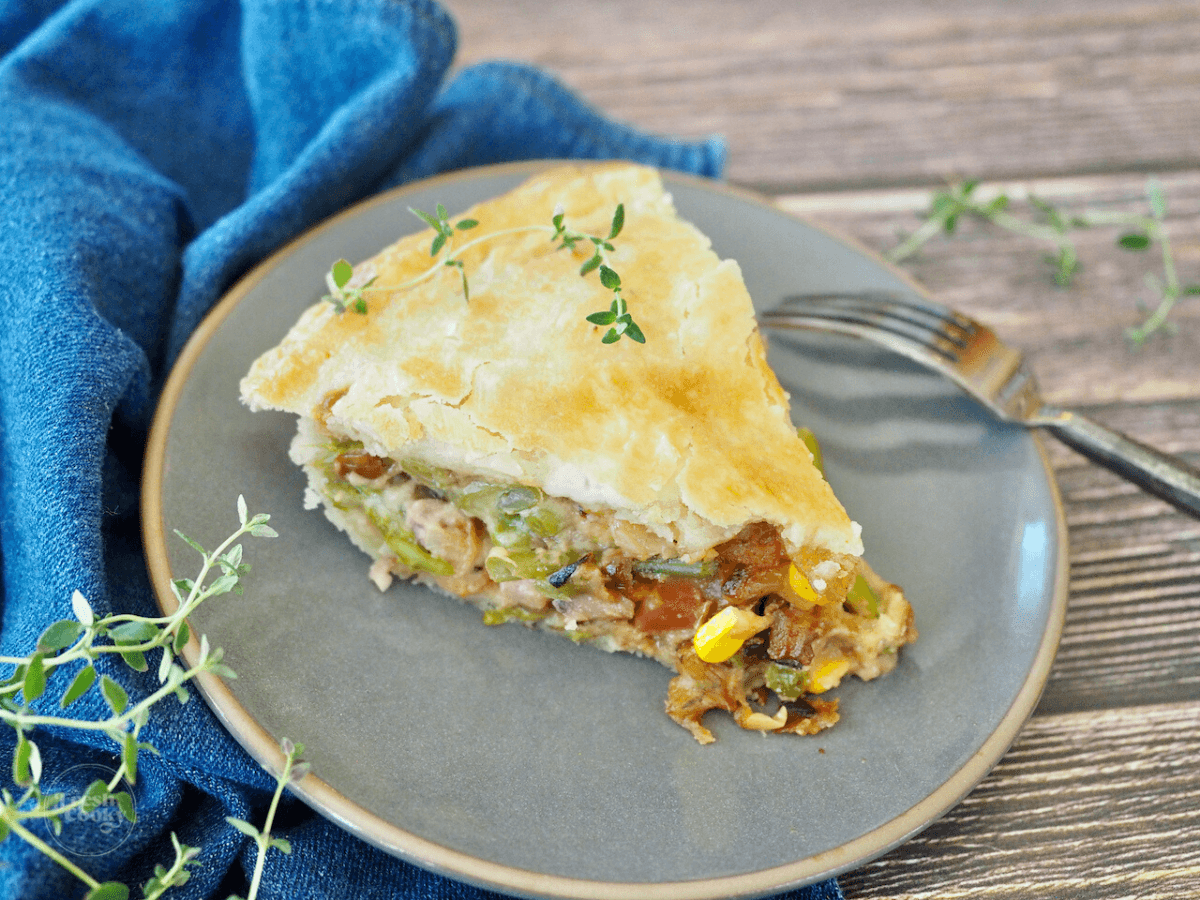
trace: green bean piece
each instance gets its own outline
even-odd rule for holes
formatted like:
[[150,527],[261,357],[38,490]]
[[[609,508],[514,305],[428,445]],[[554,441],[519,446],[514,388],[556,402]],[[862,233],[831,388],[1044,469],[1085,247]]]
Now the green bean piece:
[[504,556],[498,555],[489,555],[485,561],[485,569],[493,582],[499,583],[516,580],[521,577],[517,572],[516,564]]
[[855,613],[877,619],[880,615],[880,608],[878,596],[862,574],[859,574],[847,595],[847,603]]
[[429,487],[439,491],[446,491],[453,483],[453,474],[448,470],[436,467],[414,459],[400,460],[401,468],[413,478]]
[[767,687],[783,700],[796,700],[803,694],[808,681],[807,674],[801,669],[791,667],[772,662],[768,663],[764,671],[764,679]]
[[507,549],[521,550],[530,548],[532,537],[529,527],[519,515],[506,515],[497,517],[488,524],[494,543]]
[[505,485],[477,482],[467,486],[454,497],[457,506],[467,514],[480,518],[487,518],[493,515],[496,508],[497,501],[506,489]]
[[483,614],[483,622],[488,625],[497,625],[512,621],[531,622],[538,621],[545,617],[548,613],[528,610],[520,607],[506,607],[486,610]]
[[822,451],[819,443],[814,433],[806,427],[802,427],[798,429],[798,435],[806,445],[812,455],[814,465],[823,476],[825,475]]
[[715,575],[717,571],[717,564],[715,560],[708,560],[690,563],[677,559],[664,559],[656,557],[649,559],[635,562],[632,567],[634,572],[639,575],[660,579],[676,577],[693,578],[709,578]]
[[450,562],[435,557],[419,544],[412,532],[398,525],[385,514],[364,506],[367,515],[382,535],[389,548],[396,554],[398,560],[409,568],[435,575],[446,576],[453,574],[453,566]]
[[559,533],[563,527],[563,522],[560,514],[548,504],[542,503],[523,515],[525,526],[532,532],[542,537],[551,537]]
[[541,491],[534,488],[522,485],[515,485],[502,490],[495,502],[496,508],[503,513],[518,513],[532,508],[538,504],[544,496]]

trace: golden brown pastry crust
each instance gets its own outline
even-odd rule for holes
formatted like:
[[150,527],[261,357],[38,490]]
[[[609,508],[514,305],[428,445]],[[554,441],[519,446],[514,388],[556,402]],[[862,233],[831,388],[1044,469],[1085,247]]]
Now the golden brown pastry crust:
[[[786,394],[770,369],[737,263],[718,258],[701,232],[678,217],[656,171],[627,163],[557,168],[535,176],[516,190],[464,212],[481,223],[458,244],[504,229],[547,224],[558,207],[573,230],[605,235],[617,203],[625,204],[625,225],[610,260],[647,343],[601,343],[602,328],[585,320],[613,300],[595,273],[580,278],[581,256],[557,248],[547,232],[520,233],[484,241],[461,257],[470,281],[470,301],[464,299],[458,270],[449,267],[407,290],[371,290],[368,314],[337,313],[329,303],[314,304],[279,345],[259,359],[242,383],[242,399],[253,408],[275,408],[309,417],[325,399],[340,394],[327,413],[329,430],[363,441],[368,451],[396,458],[413,457],[477,474],[500,473],[590,506],[607,508],[676,542],[681,556],[701,552],[754,520],[776,524],[789,548],[820,547],[837,554],[861,554],[859,533],[814,465],[789,416]],[[430,231],[403,238],[356,269],[356,281],[374,274],[378,288],[402,284],[430,267]]]

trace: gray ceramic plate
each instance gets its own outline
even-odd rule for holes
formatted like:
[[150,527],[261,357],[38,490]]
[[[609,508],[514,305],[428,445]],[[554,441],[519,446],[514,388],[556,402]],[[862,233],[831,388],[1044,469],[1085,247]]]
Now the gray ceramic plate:
[[[1038,701],[1058,640],[1065,607],[1065,533],[1060,502],[1040,444],[1026,432],[994,423],[943,382],[900,359],[843,339],[772,335],[770,359],[793,400],[795,417],[822,437],[830,482],[864,530],[869,558],[881,573],[904,586],[915,607],[921,636],[889,678],[840,687],[843,721],[819,737],[766,737],[714,720],[717,743],[703,748],[662,712],[669,673],[651,661],[609,654],[515,625],[486,627],[474,609],[408,586],[379,593],[365,578],[366,561],[317,513],[302,509],[302,478],[286,459],[292,417],[246,411],[237,400],[239,377],[323,291],[323,275],[333,260],[363,258],[419,224],[406,207],[459,209],[515,186],[531,169],[525,164],[457,173],[377,197],[333,219],[277,253],[238,284],[198,330],[167,385],[151,439],[144,488],[145,539],[154,582],[194,573],[195,554],[169,534],[176,527],[211,547],[236,527],[236,494],[271,517],[282,537],[246,545],[254,569],[243,597],[226,596],[200,609],[194,621],[240,676],[235,682],[203,681],[200,690],[230,731],[257,759],[277,769],[280,736],[303,742],[314,770],[298,791],[316,809],[363,839],[423,867],[499,891],[530,896],[617,898],[699,898],[761,895],[835,874],[880,855],[949,810],[998,761]],[[719,254],[740,260],[755,302],[766,306],[793,291],[901,287],[903,277],[862,251],[751,196],[712,183],[667,175],[678,209],[710,235]]]

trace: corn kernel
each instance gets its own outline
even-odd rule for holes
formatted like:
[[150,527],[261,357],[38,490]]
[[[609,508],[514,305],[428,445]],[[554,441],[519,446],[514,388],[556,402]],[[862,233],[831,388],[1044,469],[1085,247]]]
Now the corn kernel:
[[839,659],[824,662],[814,668],[809,685],[809,690],[814,693],[822,693],[837,685],[843,676],[848,672],[850,665],[848,661]]
[[738,725],[749,730],[772,731],[783,727],[787,720],[787,709],[781,706],[773,716],[769,716],[765,713],[752,711],[746,714],[737,716]]
[[831,600],[818,594],[804,574],[798,570],[794,563],[789,565],[788,576],[788,584],[792,591],[802,600],[808,603],[818,605],[827,605]]
[[818,599],[816,593],[805,575],[798,570],[794,564],[790,564],[788,574],[789,585],[796,594],[809,603],[816,603]]
[[715,663],[724,662],[733,656],[742,646],[747,639],[770,625],[770,619],[739,608],[730,606],[723,609],[703,624],[697,631],[693,639],[693,644],[700,659],[706,662]]

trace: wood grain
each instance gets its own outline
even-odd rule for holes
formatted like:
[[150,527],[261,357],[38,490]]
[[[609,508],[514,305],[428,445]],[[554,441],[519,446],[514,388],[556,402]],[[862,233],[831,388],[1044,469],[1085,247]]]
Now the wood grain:
[[782,0],[659,2],[624,0],[609,3],[453,0],[446,4],[460,23],[460,63],[501,57],[529,61],[548,69],[610,115],[655,131],[693,137],[717,133],[728,136],[730,180],[778,191],[923,183],[956,174],[990,178],[1189,168],[1200,132],[1200,12],[1195,3],[1049,2],[951,2],[844,0],[836,4]]
[[947,899],[1052,897],[1062,900],[1184,898],[1197,896],[1200,876],[1200,702],[1035,717],[996,769],[955,809],[916,838],[882,858],[840,879],[847,900],[894,897]]

